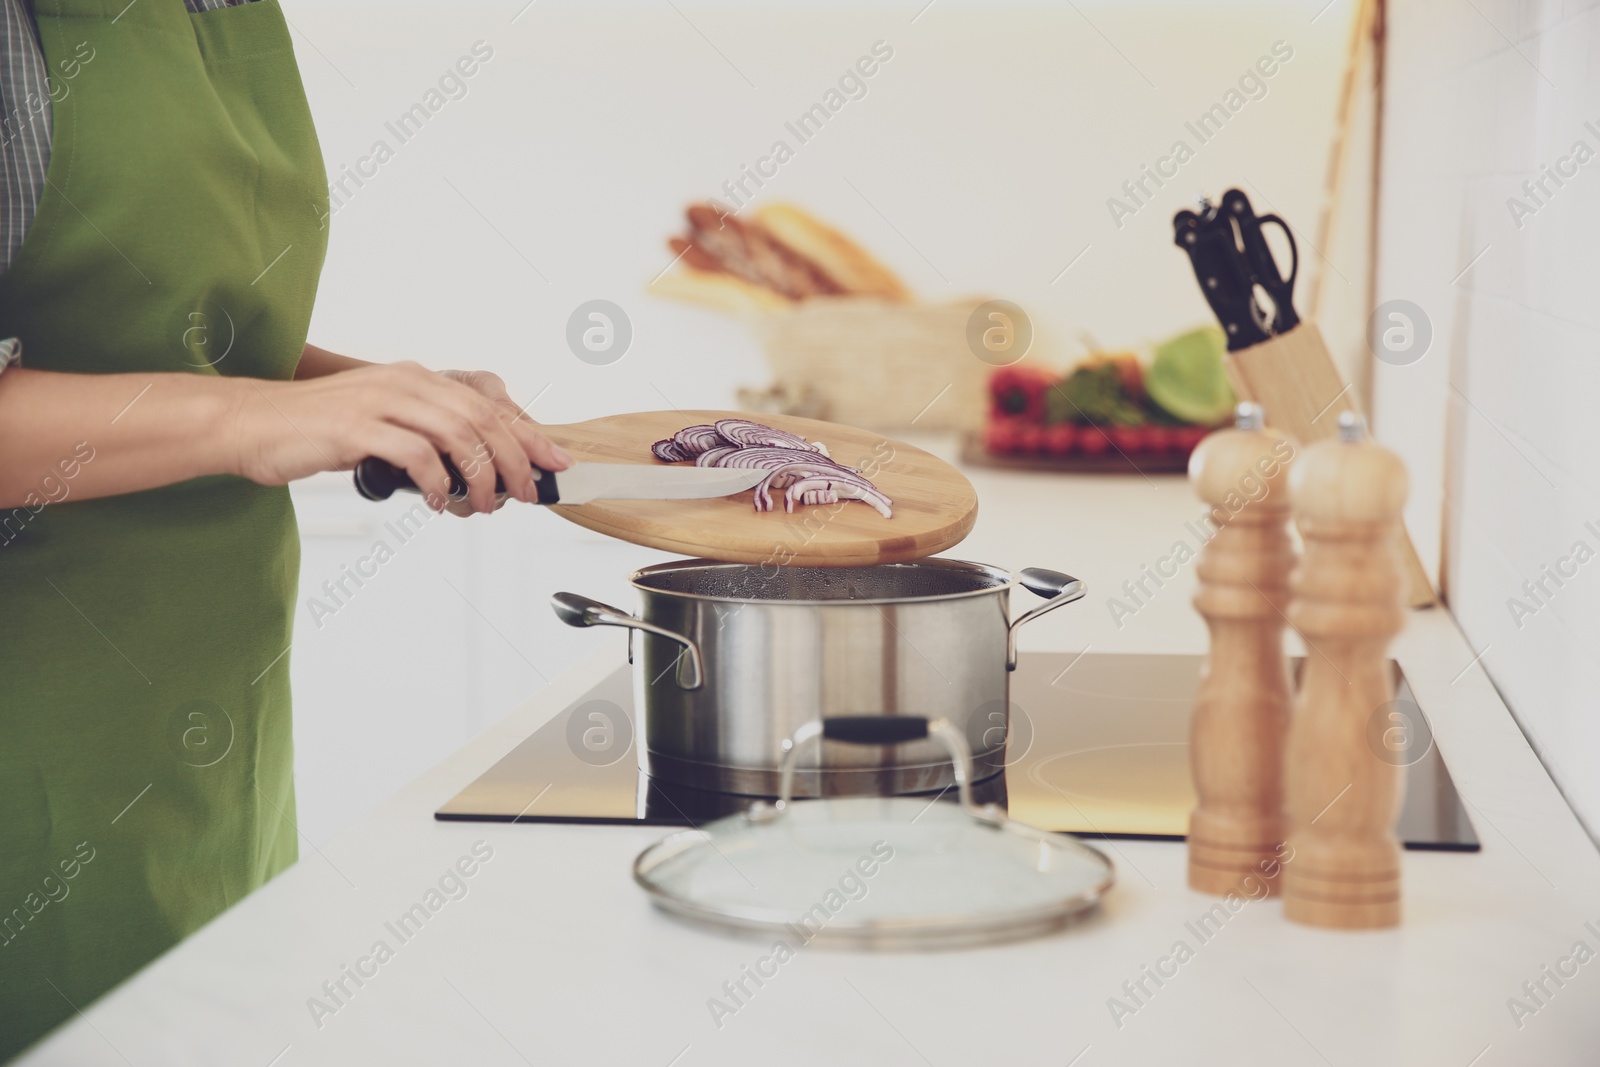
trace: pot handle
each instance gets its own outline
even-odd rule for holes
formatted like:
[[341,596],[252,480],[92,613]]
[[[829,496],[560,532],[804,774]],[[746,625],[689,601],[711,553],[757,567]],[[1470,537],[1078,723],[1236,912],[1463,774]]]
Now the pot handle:
[[1082,581],[1061,572],[1040,568],[1025,568],[1017,575],[1022,585],[1039,596],[1049,598],[1047,602],[1022,615],[1009,625],[1007,645],[1007,670],[1015,671],[1017,664],[1016,632],[1023,625],[1048,612],[1082,598],[1087,592],[1087,587]]
[[694,690],[701,687],[704,676],[703,658],[699,647],[689,638],[638,618],[628,613],[583,596],[567,592],[552,594],[551,603],[557,617],[568,625],[575,627],[613,626],[644,631],[682,645],[686,651],[678,656],[676,682],[683,690]]

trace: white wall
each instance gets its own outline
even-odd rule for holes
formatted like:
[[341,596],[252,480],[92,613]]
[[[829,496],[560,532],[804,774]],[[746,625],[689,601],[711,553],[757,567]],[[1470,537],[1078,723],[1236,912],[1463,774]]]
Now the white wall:
[[[1454,0],[1395,0],[1390,15],[1390,66],[1382,179],[1379,299],[1407,299],[1423,307],[1435,331],[1431,349],[1418,363],[1376,369],[1376,412],[1379,435],[1406,454],[1414,484],[1408,518],[1424,552],[1445,546],[1448,600],[1475,650],[1540,754],[1592,832],[1600,827],[1600,715],[1595,714],[1600,682],[1600,562],[1565,564],[1577,574],[1535,601],[1520,589],[1582,543],[1600,552],[1600,421],[1595,414],[1600,395],[1600,263],[1594,243],[1600,231],[1600,160],[1585,164],[1532,215],[1516,220],[1507,203],[1544,164],[1553,166],[1580,140],[1600,153],[1600,13],[1593,2],[1459,3]],[[1533,611],[1515,618],[1513,597]]]
[[[741,323],[645,295],[687,202],[713,196],[881,38],[895,56],[761,194],[800,202],[859,236],[929,301],[979,292],[1008,296],[1031,311],[1057,360],[1076,356],[1080,331],[1111,347],[1153,341],[1209,318],[1184,255],[1171,244],[1170,216],[1198,193],[1235,185],[1313,234],[1352,0],[1228,4],[1081,1],[1074,5],[902,0],[846,4],[623,2],[288,2],[298,55],[331,172],[367,154],[378,137],[480,39],[495,55],[336,215],[312,338],[317,344],[368,358],[496,369],[542,421],[572,421],[621,410],[731,405],[736,386],[766,384],[760,353]],[[580,650],[618,635],[569,631],[552,620],[545,599],[565,587],[631,607],[625,573],[663,555],[606,541],[531,509],[508,509],[490,520],[437,521],[319,629],[302,606],[293,658],[302,828],[317,842],[530,694]],[[1281,39],[1295,55],[1147,207],[1116,228],[1105,203]],[[306,521],[305,596],[367,550],[387,509],[358,502],[339,478],[326,477],[297,493]],[[622,304],[634,323],[633,349],[615,366],[589,367],[565,350],[563,328],[573,307],[596,296]],[[1347,277],[1359,278],[1359,248],[1329,252]]]

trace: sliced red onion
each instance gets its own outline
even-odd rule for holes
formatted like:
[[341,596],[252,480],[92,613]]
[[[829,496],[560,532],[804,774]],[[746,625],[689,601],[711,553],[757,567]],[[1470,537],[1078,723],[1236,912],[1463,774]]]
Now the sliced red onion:
[[[766,478],[756,486],[754,500],[757,511],[773,510],[774,506],[770,496],[771,490],[784,488],[796,481],[808,477],[823,477],[834,468],[825,466],[825,461],[815,460],[786,463],[770,469]],[[840,471],[841,476],[847,476],[848,472]]]
[[845,466],[822,454],[805,450],[770,446],[752,446],[728,451],[718,451],[716,462],[703,465],[732,466],[747,468],[780,465],[791,462],[807,462],[826,470],[839,469],[859,474],[858,468]]
[[796,449],[827,454],[823,446],[809,442],[804,437],[771,427],[745,420],[725,419],[715,423],[714,428],[723,438],[741,447],[767,446]]
[[741,451],[737,446],[726,444],[713,447],[693,458],[697,466],[706,467],[712,467],[721,466],[721,460]]
[[886,518],[892,517],[892,501],[857,470],[832,461],[826,446],[791,433],[746,420],[730,419],[707,425],[690,426],[652,446],[652,454],[666,463],[693,459],[697,466],[767,470],[766,476],[754,489],[753,506],[759,512],[776,510],[772,490],[785,490],[785,510],[792,513],[797,502],[804,506],[832,505],[844,500],[857,500],[872,506]]
[[813,451],[785,447],[765,446],[751,446],[718,451],[718,457],[711,465],[722,467],[750,468],[775,467],[793,463],[808,463],[815,467],[826,469],[845,469],[832,460]]
[[892,501],[864,479],[844,473],[840,474],[828,474],[803,477],[790,485],[785,494],[786,511],[792,513],[796,502],[815,492],[832,492],[839,499],[859,500],[873,507],[886,518],[892,518]]
[[656,441],[651,447],[651,451],[656,458],[664,462],[678,462],[691,458],[684,454],[672,438]]
[[687,427],[674,434],[672,439],[678,450],[684,454],[684,458],[692,458],[712,448],[734,444],[731,440],[724,438],[714,426],[702,424]]

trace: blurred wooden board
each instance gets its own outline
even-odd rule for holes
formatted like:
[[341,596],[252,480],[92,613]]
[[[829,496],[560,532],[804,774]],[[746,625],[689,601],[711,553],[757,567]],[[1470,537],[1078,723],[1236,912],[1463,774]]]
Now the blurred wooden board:
[[691,425],[741,417],[825,443],[836,462],[862,469],[893,502],[893,517],[887,520],[866,503],[851,501],[832,506],[796,507],[795,512],[755,512],[751,492],[725,498],[669,501],[605,500],[574,506],[555,505],[550,510],[584,527],[636,544],[682,554],[750,564],[840,567],[909,560],[936,554],[961,542],[976,521],[977,496],[969,481],[953,466],[920,449],[873,432],[806,418],[725,411],[693,410],[619,414],[575,424],[540,427],[580,461],[657,464],[649,449],[652,443]]

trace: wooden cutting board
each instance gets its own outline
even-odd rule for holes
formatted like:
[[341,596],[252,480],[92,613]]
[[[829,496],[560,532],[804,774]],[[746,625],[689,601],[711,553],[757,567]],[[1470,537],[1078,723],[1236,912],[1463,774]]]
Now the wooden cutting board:
[[920,449],[873,432],[805,418],[724,411],[692,410],[620,414],[568,425],[544,425],[539,428],[581,461],[646,464],[659,463],[650,453],[650,444],[691,425],[741,417],[824,443],[836,462],[861,469],[893,502],[893,517],[887,520],[866,503],[851,501],[831,506],[796,507],[794,511],[755,512],[750,491],[733,497],[699,500],[603,500],[576,506],[554,505],[550,510],[581,526],[637,544],[681,554],[751,564],[840,567],[909,560],[936,554],[958,544],[974,526],[978,500],[971,484],[955,467]]

